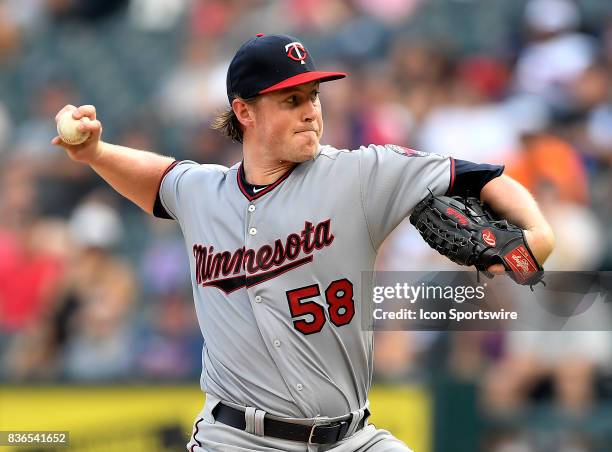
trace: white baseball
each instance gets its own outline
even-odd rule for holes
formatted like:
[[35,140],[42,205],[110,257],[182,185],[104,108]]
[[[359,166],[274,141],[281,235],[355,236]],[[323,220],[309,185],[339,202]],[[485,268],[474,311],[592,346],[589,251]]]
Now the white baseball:
[[63,113],[57,121],[57,130],[60,137],[64,142],[73,145],[77,145],[86,141],[90,136],[90,131],[82,132],[77,129],[77,126],[82,122],[80,121],[87,122],[91,120],[87,117],[84,117],[79,120],[74,119],[72,116],[73,109]]

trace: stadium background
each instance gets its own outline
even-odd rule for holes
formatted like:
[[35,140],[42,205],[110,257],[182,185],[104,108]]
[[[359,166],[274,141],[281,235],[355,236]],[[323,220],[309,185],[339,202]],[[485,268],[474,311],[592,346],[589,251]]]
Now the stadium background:
[[[71,430],[72,450],[181,450],[204,398],[197,387],[201,343],[192,305],[186,256],[177,227],[170,221],[151,219],[108,189],[90,169],[75,164],[48,142],[55,135],[53,117],[64,104],[95,103],[108,141],[202,162],[231,164],[240,159],[240,148],[216,135],[207,125],[214,113],[225,105],[225,70],[238,44],[258,32],[295,34],[309,46],[320,67],[345,68],[351,75],[345,81],[321,86],[325,128],[324,142],[349,149],[364,143],[394,143],[480,162],[505,163],[507,172],[523,182],[537,197],[557,232],[558,246],[547,268],[561,270],[609,270],[612,266],[612,103],[612,3],[605,0],[302,0],[4,0],[0,2],[0,385],[0,430]],[[572,335],[570,348],[559,336],[544,337],[543,360],[555,354],[554,369],[578,369],[596,343],[589,374],[563,373],[571,402],[564,404],[547,379],[526,394],[523,408],[511,416],[495,416],[483,403],[502,363],[521,351],[511,348],[512,334],[387,332],[377,335],[373,422],[389,428],[419,452],[474,451],[609,451],[612,439],[611,343],[607,331]],[[427,249],[409,225],[401,225],[381,250],[378,269],[411,270],[454,268]],[[571,388],[586,387],[589,395],[572,399]]]

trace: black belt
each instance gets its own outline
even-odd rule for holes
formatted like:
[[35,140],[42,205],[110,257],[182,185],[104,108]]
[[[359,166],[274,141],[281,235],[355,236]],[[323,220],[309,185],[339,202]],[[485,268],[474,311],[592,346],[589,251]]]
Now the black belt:
[[[352,418],[351,414],[347,420],[334,422],[326,425],[315,425],[311,426],[287,422],[271,419],[266,415],[264,418],[264,435],[282,439],[297,441],[316,444],[333,444],[343,439],[348,431]],[[241,430],[246,430],[245,412],[219,402],[212,413],[216,421]],[[364,427],[366,419],[371,415],[367,407],[364,411],[364,416],[360,421],[357,427],[356,431]]]

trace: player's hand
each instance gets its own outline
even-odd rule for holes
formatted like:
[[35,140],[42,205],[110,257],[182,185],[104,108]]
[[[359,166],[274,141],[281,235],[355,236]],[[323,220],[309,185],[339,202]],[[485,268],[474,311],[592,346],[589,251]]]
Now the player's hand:
[[67,105],[59,111],[55,117],[56,124],[62,114],[68,111],[72,111],[72,117],[77,120],[87,117],[89,121],[82,121],[76,129],[82,132],[90,131],[90,136],[86,141],[77,145],[72,145],[65,142],[58,136],[54,137],[51,142],[52,144],[64,148],[72,160],[84,163],[92,163],[97,157],[99,153],[99,145],[102,132],[102,126],[96,115],[96,108],[92,105],[85,105],[78,107],[71,105]]
[[551,228],[546,222],[537,227],[530,229],[524,229],[524,234],[525,240],[529,248],[540,265],[543,265],[551,253],[554,248],[555,240],[555,236]]

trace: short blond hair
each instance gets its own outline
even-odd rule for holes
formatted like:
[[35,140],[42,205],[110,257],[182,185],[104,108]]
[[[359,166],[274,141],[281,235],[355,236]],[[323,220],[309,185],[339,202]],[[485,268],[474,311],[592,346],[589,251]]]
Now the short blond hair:
[[[225,136],[233,141],[240,143],[243,143],[243,127],[230,104],[230,107],[218,113],[211,123],[211,128],[220,132]],[[241,100],[247,103],[252,103],[256,100],[256,96],[252,98],[242,99]]]

